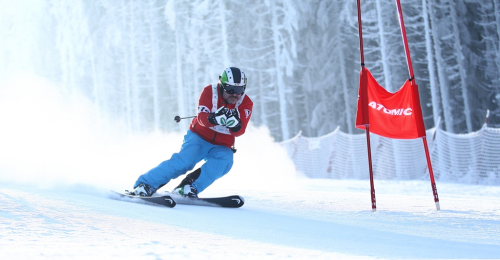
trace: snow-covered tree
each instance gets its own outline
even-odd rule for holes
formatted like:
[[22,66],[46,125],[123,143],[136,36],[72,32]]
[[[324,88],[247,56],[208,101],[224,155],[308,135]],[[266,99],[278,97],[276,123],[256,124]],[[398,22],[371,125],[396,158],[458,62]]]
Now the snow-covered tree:
[[[240,66],[248,75],[247,93],[254,101],[253,124],[268,126],[276,141],[286,139],[301,131],[304,135],[317,136],[332,132],[337,126],[348,133],[360,133],[354,127],[359,71],[359,48],[356,4],[351,1],[281,1],[260,0],[249,2],[230,0],[127,0],[123,1],[103,0],[90,1],[40,0],[27,7],[21,1],[5,4],[0,11],[0,35],[2,39],[0,54],[0,76],[6,76],[11,71],[24,67],[60,83],[65,92],[86,94],[102,112],[124,118],[130,131],[181,131],[188,127],[188,119],[177,125],[172,120],[175,115],[190,116],[196,114],[196,102],[203,87],[216,81],[221,70],[228,66]],[[489,126],[500,127],[500,0],[409,0],[401,2],[415,76],[419,87],[425,123],[430,128],[442,117],[443,128],[450,132],[461,133],[477,130],[483,125],[486,109],[491,111]],[[380,84],[393,93],[409,77],[395,2],[362,0],[362,14],[365,63]]]

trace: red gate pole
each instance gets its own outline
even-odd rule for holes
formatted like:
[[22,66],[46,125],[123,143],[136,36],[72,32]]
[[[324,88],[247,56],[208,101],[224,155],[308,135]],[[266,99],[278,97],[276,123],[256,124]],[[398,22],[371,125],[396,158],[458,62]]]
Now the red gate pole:
[[369,166],[370,178],[371,192],[372,212],[375,212],[376,210],[376,201],[374,185],[373,173],[372,164],[371,153],[370,136],[369,129],[369,125],[366,125],[366,132],[367,144],[368,156]]
[[[416,86],[415,78],[414,77],[411,59],[407,40],[405,27],[404,24],[402,11],[401,7],[400,0],[396,0],[401,31],[405,49],[408,68],[409,70],[410,80],[412,85]],[[424,146],[430,178],[433,194],[437,210],[440,210],[439,199],[433,173],[430,156],[428,147],[425,135],[422,139]]]
[[365,66],[364,61],[363,41],[362,36],[362,28],[361,13],[360,0],[357,0],[358,18],[358,31],[360,46],[360,56],[361,66],[363,70]]
[[[372,162],[371,155],[371,150],[370,137],[369,124],[365,125],[365,126],[367,145],[368,158],[369,168],[370,182],[371,192],[371,196],[372,212],[376,212],[376,201],[374,185],[373,174]],[[360,58],[362,71],[365,70],[364,58],[363,45],[362,32],[362,28],[360,0],[357,0],[358,18],[358,28],[360,47]],[[363,74],[364,74],[366,78],[366,74],[362,73]],[[364,104],[365,106],[368,104]]]

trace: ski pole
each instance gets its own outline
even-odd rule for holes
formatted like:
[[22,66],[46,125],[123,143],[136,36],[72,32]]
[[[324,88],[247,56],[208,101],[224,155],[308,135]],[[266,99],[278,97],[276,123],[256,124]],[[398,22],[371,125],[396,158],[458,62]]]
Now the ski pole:
[[195,116],[184,117],[182,118],[180,116],[176,116],[175,115],[174,120],[178,123],[183,119],[187,119],[197,117]]

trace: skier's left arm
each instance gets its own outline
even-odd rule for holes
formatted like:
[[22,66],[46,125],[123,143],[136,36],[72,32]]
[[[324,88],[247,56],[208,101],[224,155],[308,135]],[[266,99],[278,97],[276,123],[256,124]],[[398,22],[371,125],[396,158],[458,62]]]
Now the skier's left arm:
[[251,102],[246,103],[248,104],[243,104],[239,106],[237,111],[233,111],[233,116],[237,118],[238,121],[239,119],[239,123],[229,129],[232,135],[236,137],[240,136],[244,134],[249,121],[252,114],[253,103]]

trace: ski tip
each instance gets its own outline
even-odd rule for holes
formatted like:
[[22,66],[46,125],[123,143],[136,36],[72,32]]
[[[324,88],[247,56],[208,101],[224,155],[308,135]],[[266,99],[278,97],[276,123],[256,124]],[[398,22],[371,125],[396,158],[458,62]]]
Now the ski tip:
[[231,207],[238,208],[243,206],[245,202],[244,198],[241,196],[237,195],[233,195],[232,197],[231,195],[231,200],[235,202],[236,204],[233,206],[229,206]]

